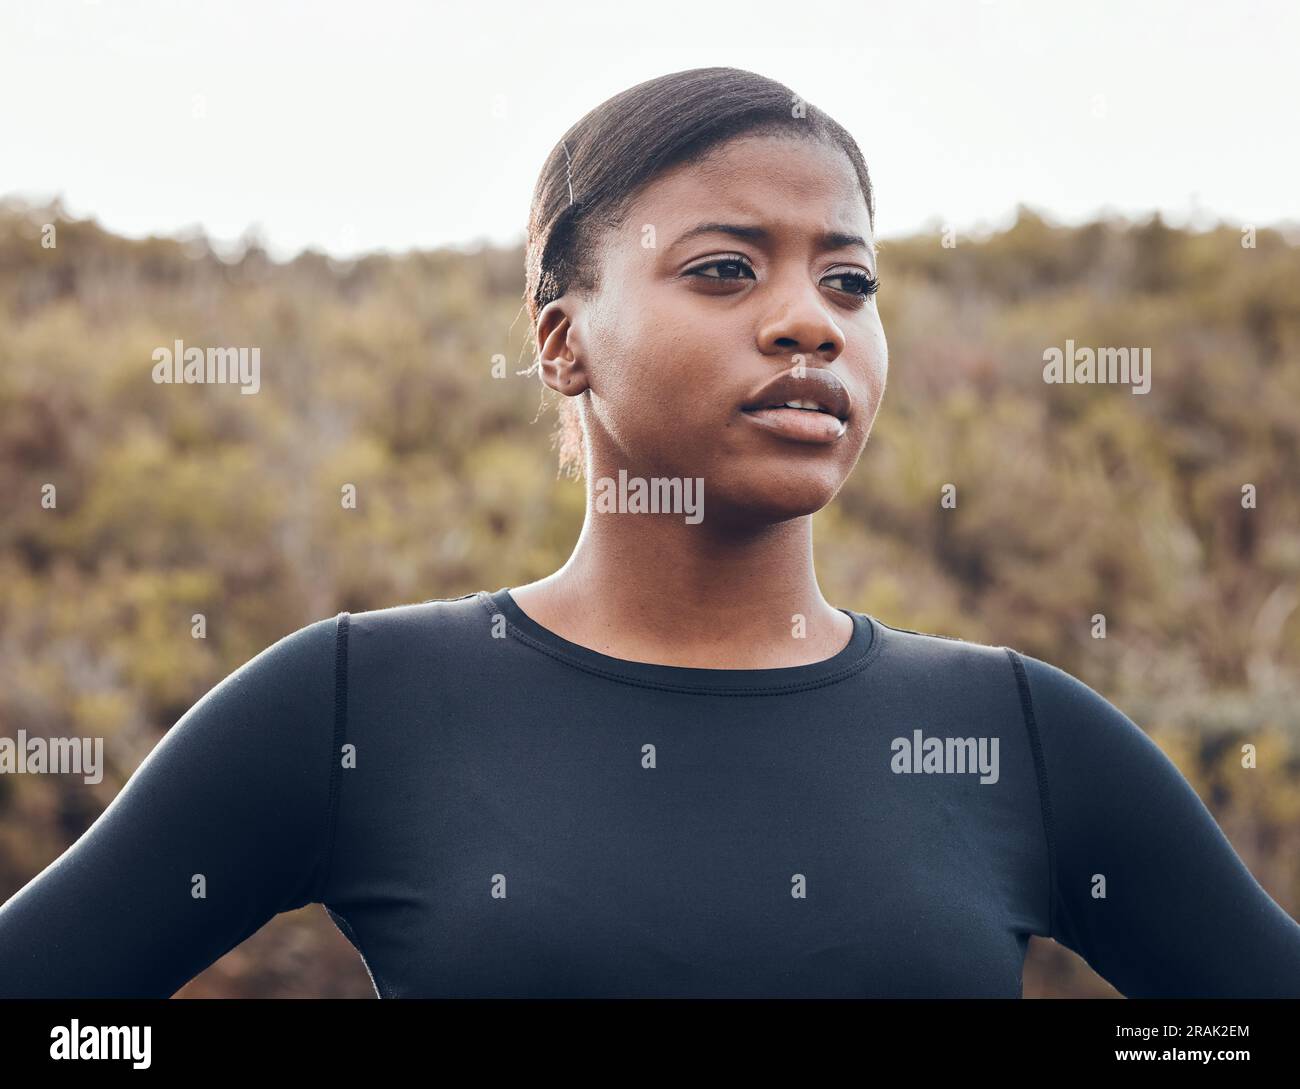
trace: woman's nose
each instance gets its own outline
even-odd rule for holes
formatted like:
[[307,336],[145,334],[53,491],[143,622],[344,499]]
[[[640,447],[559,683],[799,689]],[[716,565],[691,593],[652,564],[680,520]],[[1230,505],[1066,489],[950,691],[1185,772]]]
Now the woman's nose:
[[815,295],[815,287],[805,292],[793,292],[784,296],[774,311],[765,321],[759,333],[759,347],[766,354],[788,356],[794,353],[817,356],[821,361],[830,362],[844,351],[844,335],[823,301]]

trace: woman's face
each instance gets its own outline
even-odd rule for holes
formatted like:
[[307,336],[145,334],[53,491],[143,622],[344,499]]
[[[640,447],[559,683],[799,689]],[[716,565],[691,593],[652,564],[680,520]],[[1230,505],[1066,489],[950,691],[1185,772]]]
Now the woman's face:
[[[569,296],[552,304],[571,316],[566,349],[553,339],[551,357],[571,380],[555,387],[571,395],[590,388],[585,420],[594,476],[703,478],[705,517],[757,525],[813,513],[830,502],[852,470],[867,440],[886,384],[887,348],[874,297],[864,294],[867,279],[877,275],[869,218],[855,172],[842,150],[817,140],[744,135],[714,149],[706,158],[665,171],[639,194],[621,228],[606,233],[601,246],[598,291],[590,298]],[[794,408],[760,410],[762,406],[794,399],[817,402],[830,413]],[[540,326],[542,339],[557,328],[553,319]],[[783,374],[792,384],[764,389]],[[740,236],[717,225],[744,228]]]

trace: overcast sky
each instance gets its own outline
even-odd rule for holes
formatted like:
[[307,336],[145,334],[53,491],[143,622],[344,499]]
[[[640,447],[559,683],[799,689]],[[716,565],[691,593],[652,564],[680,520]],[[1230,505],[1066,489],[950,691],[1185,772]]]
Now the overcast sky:
[[604,0],[416,4],[399,0],[224,0],[220,3],[107,0],[0,0],[0,194],[45,200],[61,194],[69,211],[133,238],[200,227],[229,243],[254,226],[280,259],[311,245],[339,255],[522,238],[531,190],[543,160],[567,127],[598,102],[643,79],[690,67],[730,64],[777,78],[844,124],[862,147],[876,186],[879,235],[887,238],[942,221],[963,229],[1004,224],[1019,201],[1073,223],[1106,209],[1137,216],[1159,208],[1174,222],[1295,223],[1300,189],[1295,111],[1300,101],[1300,5],[1285,3],[1045,3],[1004,0],[880,3],[866,0],[627,4]]

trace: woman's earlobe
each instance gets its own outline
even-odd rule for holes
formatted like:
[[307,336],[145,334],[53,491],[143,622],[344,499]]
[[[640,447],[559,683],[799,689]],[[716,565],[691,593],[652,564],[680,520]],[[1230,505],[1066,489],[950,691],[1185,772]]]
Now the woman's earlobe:
[[584,392],[588,387],[585,375],[581,369],[581,364],[575,361],[562,363],[555,366],[555,382],[552,386],[566,396],[576,396]]
[[587,389],[585,369],[580,357],[566,347],[548,352],[544,351],[539,357],[539,367],[543,382],[549,387],[566,396],[577,396]]

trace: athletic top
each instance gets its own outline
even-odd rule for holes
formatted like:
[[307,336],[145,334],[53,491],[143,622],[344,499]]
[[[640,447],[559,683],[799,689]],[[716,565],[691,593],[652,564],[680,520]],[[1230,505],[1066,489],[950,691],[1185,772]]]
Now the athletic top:
[[221,681],[178,720],[86,833],[0,908],[0,995],[166,997],[281,912],[319,902],[362,956],[378,996],[1020,997],[1028,935],[1050,936],[1076,952],[1125,996],[1300,997],[1300,927],[1256,882],[1185,778],[1133,721],[1073,675],[1014,650],[901,629],[849,609],[854,635],[837,655],[809,665],[745,670],[679,667],[621,660],[572,643],[534,622],[505,589],[321,619],[286,636]]

